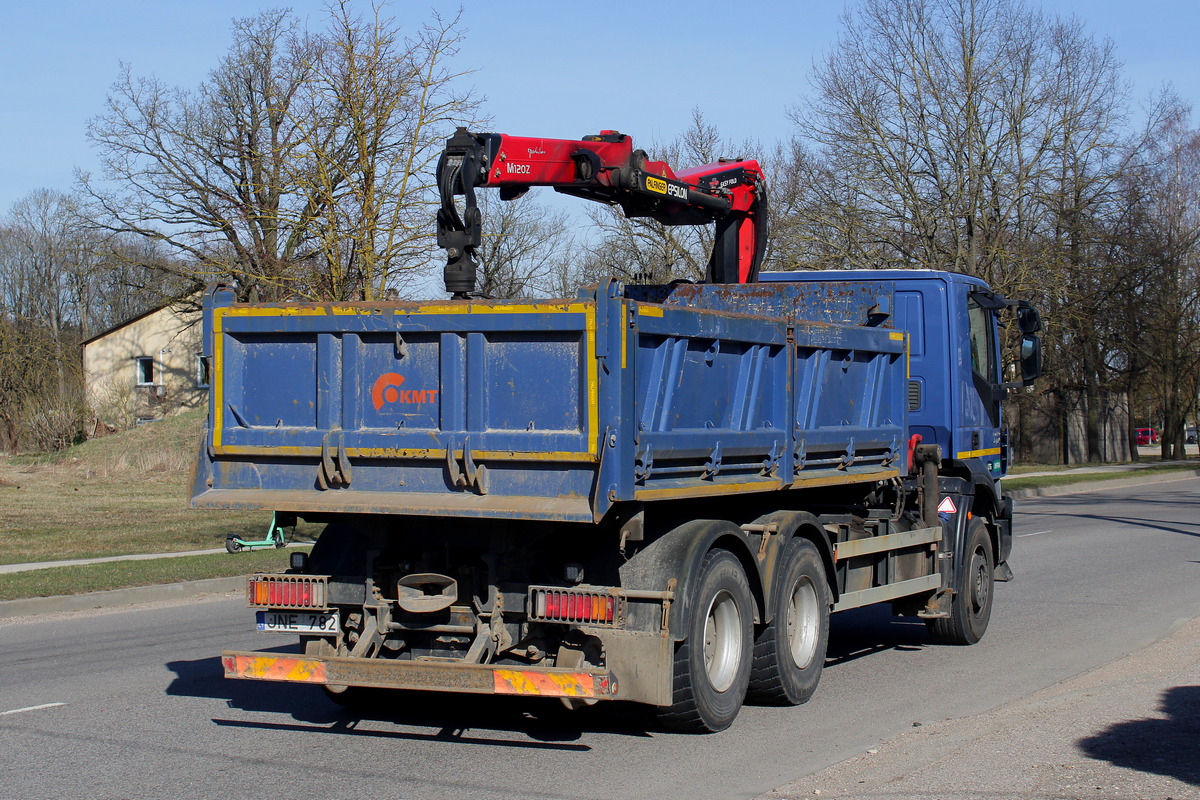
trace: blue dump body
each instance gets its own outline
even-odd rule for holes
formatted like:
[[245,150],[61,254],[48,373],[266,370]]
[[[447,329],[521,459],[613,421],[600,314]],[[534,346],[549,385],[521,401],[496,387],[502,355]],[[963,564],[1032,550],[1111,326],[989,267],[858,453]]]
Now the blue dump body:
[[940,445],[945,455],[966,465],[981,481],[1001,479],[1007,471],[1009,454],[1001,417],[1001,392],[991,387],[1002,383],[998,339],[990,311],[970,301],[973,293],[989,291],[984,281],[960,274],[925,270],[786,272],[763,274],[773,292],[786,285],[789,292],[841,284],[870,281],[886,274],[893,289],[892,325],[908,334],[909,380],[908,433],[920,435],[925,443]]
[[775,491],[839,483],[887,480],[907,470],[909,333],[896,325],[897,293],[894,281],[861,278],[788,281],[738,286],[625,287],[614,280],[582,291],[576,300],[243,305],[226,289],[214,287],[204,299],[205,355],[212,359],[210,418],[194,483],[193,504],[200,507],[261,508],[305,514],[354,513],[597,522],[616,504]]
[[[274,510],[285,519],[329,523],[309,554],[294,553],[287,572],[248,578],[247,596],[261,630],[300,635],[299,653],[224,652],[222,665],[228,678],[318,683],[335,702],[351,705],[359,687],[560,697],[572,707],[608,698],[651,704],[668,728],[715,731],[730,725],[746,697],[794,706],[812,696],[825,661],[830,613],[887,601],[895,614],[922,619],[934,641],[963,645],[980,641],[991,615],[994,581],[1010,580],[1013,505],[999,489],[1008,453],[1001,424],[1000,311],[1013,305],[975,279],[930,270],[763,274],[760,284],[629,286],[611,280],[564,300],[247,305],[217,286],[205,298],[205,356],[211,359],[211,410],[194,482],[194,506]],[[1040,352],[1031,308],[1021,325],[1033,361]],[[1038,369],[1022,361],[1022,381]]]

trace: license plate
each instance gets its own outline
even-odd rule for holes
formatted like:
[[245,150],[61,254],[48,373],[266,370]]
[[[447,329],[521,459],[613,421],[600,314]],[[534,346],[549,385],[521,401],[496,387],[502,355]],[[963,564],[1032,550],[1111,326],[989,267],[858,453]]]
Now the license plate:
[[336,634],[339,629],[338,612],[284,611],[261,610],[256,612],[257,631],[267,632],[317,634]]

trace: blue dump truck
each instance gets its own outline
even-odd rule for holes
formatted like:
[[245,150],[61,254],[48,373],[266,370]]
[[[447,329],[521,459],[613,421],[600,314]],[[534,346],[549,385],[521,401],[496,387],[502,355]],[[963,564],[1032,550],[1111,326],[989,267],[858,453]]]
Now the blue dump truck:
[[[251,575],[247,595],[260,629],[299,635],[300,652],[225,652],[226,677],[321,684],[333,700],[350,705],[379,689],[550,696],[574,706],[615,699],[650,704],[668,728],[710,732],[730,726],[746,697],[774,704],[801,704],[814,693],[823,667],[831,612],[889,601],[895,614],[923,617],[935,641],[971,645],[984,634],[992,609],[993,583],[1011,578],[1012,504],[1000,489],[1010,456],[1000,406],[1006,390],[1033,380],[1041,368],[1036,310],[996,295],[977,278],[935,271],[737,272],[736,247],[725,275],[752,279],[650,286],[607,280],[570,299],[503,301],[460,295],[440,302],[241,303],[229,287],[211,286],[204,300],[204,357],[211,359],[211,407],[192,488],[195,507],[272,510],[280,526],[301,518],[327,525],[308,556],[297,552],[287,573]],[[1021,380],[1003,381],[1000,332],[1012,319],[1019,328]],[[594,182],[596,164],[575,156],[573,166]],[[462,178],[447,191],[463,194]]]

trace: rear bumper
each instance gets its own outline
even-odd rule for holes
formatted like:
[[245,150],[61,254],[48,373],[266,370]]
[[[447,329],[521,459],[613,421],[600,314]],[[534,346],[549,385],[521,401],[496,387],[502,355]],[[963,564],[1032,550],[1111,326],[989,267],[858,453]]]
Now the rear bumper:
[[619,695],[617,678],[605,670],[546,668],[518,668],[442,662],[421,662],[339,657],[323,657],[228,651],[221,654],[225,678],[247,679],[379,688],[438,691],[479,694],[540,696],[602,700],[626,698]]

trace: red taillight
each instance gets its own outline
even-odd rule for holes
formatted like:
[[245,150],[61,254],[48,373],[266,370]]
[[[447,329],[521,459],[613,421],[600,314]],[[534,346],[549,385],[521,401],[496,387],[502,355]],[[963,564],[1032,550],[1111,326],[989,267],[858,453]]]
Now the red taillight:
[[276,608],[326,608],[326,577],[320,576],[284,575],[254,575],[249,580],[247,594],[249,605]]
[[534,587],[530,591],[529,614],[531,619],[550,622],[613,625],[620,623],[620,598],[606,592],[555,589]]

